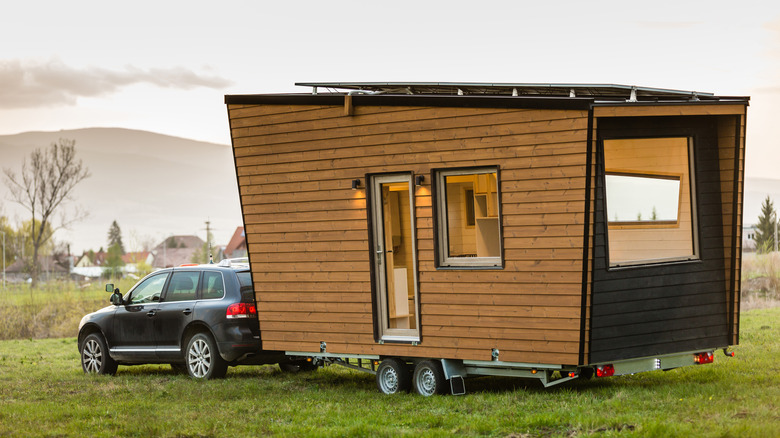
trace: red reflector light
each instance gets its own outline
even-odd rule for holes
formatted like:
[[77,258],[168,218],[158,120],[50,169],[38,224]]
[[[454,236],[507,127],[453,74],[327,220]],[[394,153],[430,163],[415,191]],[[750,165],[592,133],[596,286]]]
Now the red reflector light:
[[249,303],[234,303],[229,306],[226,311],[226,316],[228,319],[237,318],[248,318],[257,316],[256,305]]
[[704,364],[713,363],[714,359],[714,354],[711,352],[701,352],[703,353],[698,353],[694,354],[694,363],[697,364]]
[[611,364],[607,364],[609,365],[604,365],[596,367],[596,376],[599,377],[606,377],[613,376],[615,372],[614,366]]

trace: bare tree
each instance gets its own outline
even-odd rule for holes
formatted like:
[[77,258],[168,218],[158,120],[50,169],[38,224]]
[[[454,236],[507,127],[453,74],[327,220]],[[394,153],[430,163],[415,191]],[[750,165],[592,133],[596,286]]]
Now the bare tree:
[[45,150],[35,149],[22,164],[22,172],[18,175],[10,169],[4,168],[5,179],[13,201],[19,204],[30,212],[32,216],[30,228],[33,248],[31,274],[32,288],[37,285],[40,269],[38,258],[39,250],[57,229],[62,228],[84,217],[77,214],[69,219],[63,214],[59,226],[53,226],[53,215],[70,197],[71,193],[78,183],[91,175],[80,159],[76,161],[75,140],[61,139]]

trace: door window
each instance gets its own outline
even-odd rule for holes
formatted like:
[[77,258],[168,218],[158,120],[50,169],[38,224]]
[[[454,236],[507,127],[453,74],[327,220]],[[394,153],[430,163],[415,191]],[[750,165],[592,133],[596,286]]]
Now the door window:
[[159,301],[163,288],[168,277],[168,273],[155,275],[144,280],[133,289],[130,294],[129,304],[141,304]]
[[224,284],[222,274],[218,272],[213,272],[205,271],[203,277],[203,282],[202,299],[218,299],[223,297],[224,293]]
[[193,300],[196,298],[196,294],[200,272],[201,271],[182,271],[178,272],[174,272],[165,297],[166,302],[184,301]]

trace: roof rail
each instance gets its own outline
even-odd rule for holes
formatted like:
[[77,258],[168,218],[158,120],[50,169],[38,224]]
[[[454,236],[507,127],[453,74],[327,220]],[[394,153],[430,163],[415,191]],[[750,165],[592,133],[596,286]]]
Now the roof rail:
[[224,259],[219,262],[217,266],[224,267],[235,267],[242,266],[240,267],[249,266],[249,261],[248,257],[243,257],[239,258]]

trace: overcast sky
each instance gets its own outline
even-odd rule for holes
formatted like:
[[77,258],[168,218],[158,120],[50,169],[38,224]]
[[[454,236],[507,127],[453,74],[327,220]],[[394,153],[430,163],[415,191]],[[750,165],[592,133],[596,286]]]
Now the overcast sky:
[[102,126],[131,128],[226,144],[230,141],[223,95],[307,91],[292,84],[305,81],[407,81],[611,83],[712,92],[721,95],[751,95],[748,123],[748,176],[775,177],[780,157],[775,129],[780,109],[780,1],[665,1],[643,2],[607,1],[532,2],[510,1],[284,1],[138,1],[123,3],[100,1],[29,1],[6,4],[0,20],[0,134]]

